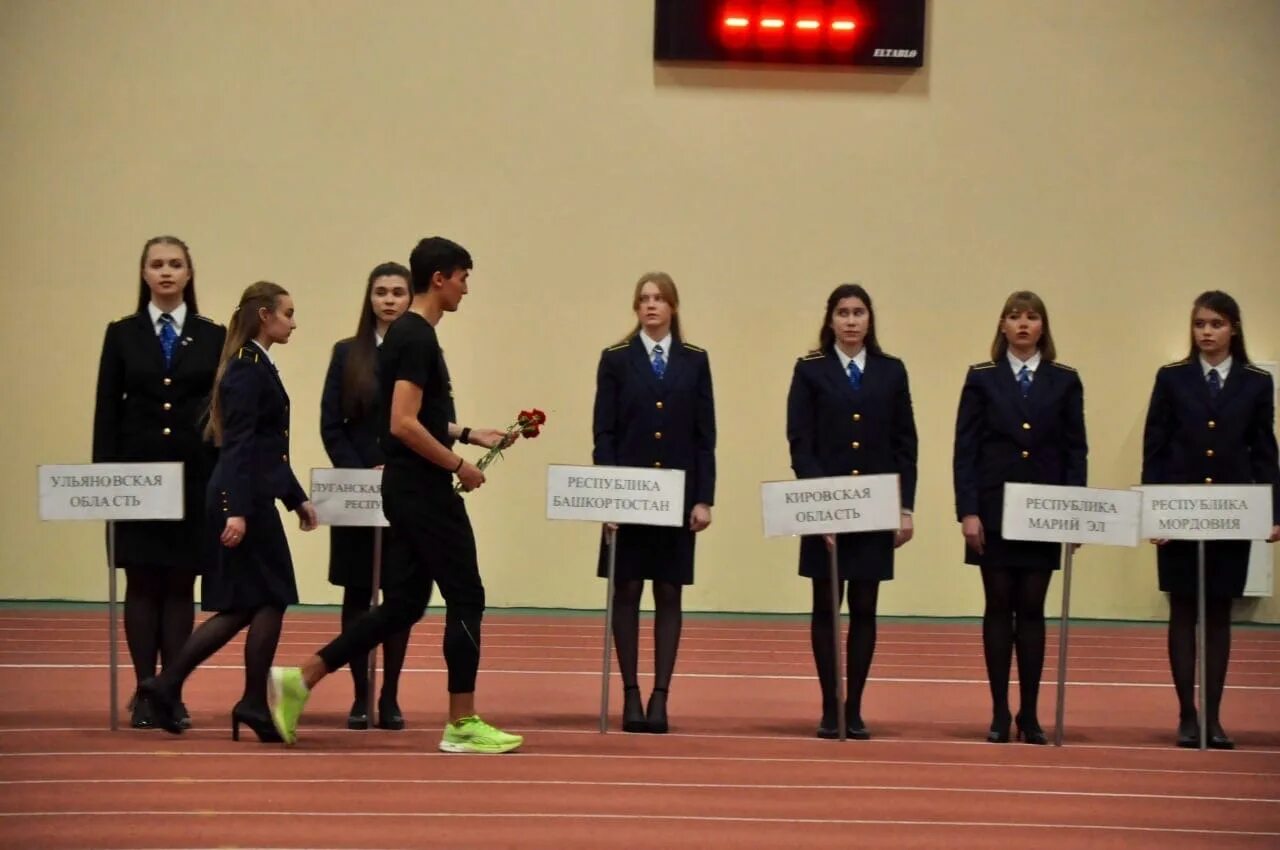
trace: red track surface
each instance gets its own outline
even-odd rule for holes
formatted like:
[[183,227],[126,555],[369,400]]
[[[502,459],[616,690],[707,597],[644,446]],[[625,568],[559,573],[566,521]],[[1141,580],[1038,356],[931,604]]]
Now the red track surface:
[[[863,713],[875,740],[839,743],[814,739],[818,702],[805,625],[794,622],[687,618],[671,705],[673,732],[664,736],[597,733],[601,628],[598,620],[491,614],[486,620],[479,706],[488,719],[527,736],[523,751],[505,756],[456,756],[435,752],[445,706],[438,612],[415,631],[399,699],[411,728],[401,733],[344,730],[351,680],[336,674],[312,696],[296,748],[229,741],[228,714],[242,687],[238,640],[213,658],[189,682],[185,697],[197,728],[180,738],[156,731],[106,731],[106,614],[5,610],[0,621],[0,848],[416,848],[420,847],[625,848],[723,845],[735,848],[830,846],[895,847],[1280,847],[1280,630],[1237,630],[1223,720],[1241,748],[1234,752],[1181,751],[1170,746],[1177,715],[1160,627],[1077,627],[1072,631],[1065,748],[984,744],[989,708],[977,626],[883,623]],[[289,615],[278,660],[298,662],[335,633],[337,615]],[[1040,717],[1051,732],[1056,647],[1051,636]],[[133,686],[122,641],[122,701]]]

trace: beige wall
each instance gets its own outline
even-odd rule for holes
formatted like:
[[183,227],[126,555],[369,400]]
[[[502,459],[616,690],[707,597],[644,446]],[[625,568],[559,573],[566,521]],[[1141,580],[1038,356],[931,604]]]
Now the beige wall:
[[[376,261],[405,258],[416,237],[438,232],[460,239],[477,257],[471,296],[441,327],[465,424],[504,424],[518,408],[538,404],[551,414],[543,438],[515,449],[469,501],[492,605],[598,607],[604,590],[594,578],[595,528],[543,521],[543,465],[590,462],[590,409],[597,352],[628,328],[630,286],[641,271],[663,267],[680,283],[689,337],[711,351],[718,401],[720,482],[714,525],[699,541],[698,584],[686,595],[688,609],[804,610],[808,585],[795,576],[796,542],[761,540],[758,481],[790,477],[783,429],[785,394],[794,357],[812,346],[826,293],[837,282],[861,279],[875,296],[883,343],[909,364],[921,437],[918,531],[881,596],[885,614],[972,615],[981,610],[978,575],[963,565],[950,488],[951,428],[965,366],[984,357],[1004,294],[1028,286],[1047,298],[1062,357],[1085,381],[1092,485],[1126,487],[1138,477],[1142,420],[1155,368],[1185,352],[1188,303],[1202,289],[1221,286],[1240,298],[1255,359],[1280,358],[1280,106],[1279,5],[1272,0],[932,0],[927,67],[913,74],[655,68],[651,58],[652,4],[638,0],[405,0],[401,2],[178,2],[5,0],[0,31],[0,190],[5,414],[0,419],[0,473],[6,483],[0,598],[104,598],[100,526],[40,524],[35,515],[35,464],[88,461],[94,375],[104,324],[131,310],[138,250],[147,236],[172,231],[192,245],[204,312],[224,322],[241,288],[259,277],[279,281],[295,293],[300,330],[278,359],[295,403],[296,471],[325,464],[315,415],[330,344],[353,329],[363,277]],[[1074,611],[1084,617],[1161,617],[1150,546],[1135,551],[1087,549],[1078,557]],[[304,602],[336,601],[325,580],[326,534],[290,534]],[[1255,619],[1280,620],[1280,601],[1252,605]]]

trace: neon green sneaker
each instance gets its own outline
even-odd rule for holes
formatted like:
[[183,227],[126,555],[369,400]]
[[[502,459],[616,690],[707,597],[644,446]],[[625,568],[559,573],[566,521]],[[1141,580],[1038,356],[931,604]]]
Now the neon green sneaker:
[[523,737],[506,733],[482,720],[478,715],[472,715],[446,725],[439,747],[443,752],[494,754],[510,752],[520,747],[523,743]]
[[303,680],[301,669],[296,667],[286,668],[272,667],[270,671],[269,701],[273,723],[286,745],[295,745],[298,720],[309,697],[310,692]]

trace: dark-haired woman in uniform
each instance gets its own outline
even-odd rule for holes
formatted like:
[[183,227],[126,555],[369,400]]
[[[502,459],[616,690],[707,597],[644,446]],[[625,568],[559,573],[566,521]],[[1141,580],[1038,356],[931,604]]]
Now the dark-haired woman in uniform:
[[[1272,487],[1273,525],[1268,542],[1280,541],[1280,471],[1274,427],[1274,386],[1271,374],[1249,362],[1239,306],[1229,294],[1211,290],[1197,297],[1191,311],[1190,350],[1188,357],[1158,370],[1145,424],[1142,480],[1144,484],[1264,484]],[[1168,654],[1180,713],[1175,743],[1182,747],[1199,747],[1199,722],[1194,699],[1198,605],[1197,544],[1190,541],[1157,540],[1159,589],[1169,594]],[[1231,601],[1244,593],[1251,541],[1222,540],[1206,542],[1205,649],[1207,693],[1202,696],[1209,748],[1232,749],[1234,744],[1221,725],[1220,710],[1230,651]]]
[[[378,442],[379,429],[377,351],[391,322],[403,315],[411,302],[410,271],[399,263],[382,263],[371,271],[364,294],[356,335],[335,344],[326,377],[321,402],[321,433],[326,452],[335,468],[382,468],[386,458]],[[341,617],[344,629],[369,609],[372,593],[372,562],[374,538],[373,528],[332,526],[330,530],[329,582],[344,589]],[[405,728],[398,702],[398,685],[409,642],[409,628],[383,642],[383,680],[376,724],[379,728],[397,730]],[[353,659],[350,665],[356,695],[346,722],[349,729],[367,729],[371,720],[367,715],[369,658],[367,654]],[[379,585],[388,586],[393,562],[383,559]]]
[[174,734],[183,732],[176,716],[176,697],[189,673],[247,627],[244,655],[245,677],[243,696],[231,712],[232,739],[238,741],[240,724],[248,725],[263,742],[280,742],[269,715],[266,697],[267,676],[278,644],[285,607],[298,601],[291,556],[275,500],[297,513],[304,532],[316,528],[316,513],[289,466],[289,399],[269,352],[273,345],[287,343],[296,325],[292,297],[276,283],[258,282],[245,289],[231,321],[219,365],[206,433],[222,449],[208,486],[206,546],[212,553],[202,580],[202,609],[215,612],[194,631],[175,660],[165,666],[159,678],[144,681],[139,690],[151,700],[158,725]]
[[[193,588],[201,557],[205,489],[216,452],[201,438],[201,430],[226,329],[197,313],[194,271],[187,245],[174,236],[159,236],[147,241],[141,255],[137,311],[109,325],[104,341],[97,383],[93,445],[93,462],[182,462],[184,470],[184,519],[180,521],[134,521],[116,523],[115,562],[126,571],[124,618],[127,642],[138,684],[156,674],[158,660],[170,665],[191,632],[194,619]],[[131,721],[133,728],[151,728],[154,724],[150,702],[134,696]],[[191,722],[178,696],[177,708],[182,724]]]
[[[1004,484],[1012,482],[1075,486],[1086,484],[1087,446],[1083,411],[1083,386],[1075,370],[1058,362],[1045,303],[1033,292],[1021,291],[1010,294],[1001,311],[989,360],[970,366],[959,402],[953,460],[956,507],[966,546],[965,563],[980,566],[984,588],[983,645],[993,707],[987,740],[998,744],[1009,741],[1011,721],[1016,721],[1018,738],[1037,745],[1048,742],[1036,714],[1045,650],[1044,604],[1053,571],[1059,567],[1062,546],[1055,543],[1008,541],[1001,536]],[[1011,659],[1016,646],[1020,702],[1016,718],[1011,715],[1008,696]]]
[[[636,284],[632,301],[638,324],[622,342],[603,350],[599,364],[593,419],[594,446],[593,460],[597,465],[650,467],[685,470],[684,506],[689,520],[685,527],[626,526],[616,527],[616,568],[613,600],[613,632],[624,691],[623,730],[631,732],[667,733],[669,726],[667,702],[682,625],[682,587],[693,583],[695,535],[710,525],[715,485],[715,415],[711,374],[707,352],[684,341],[678,314],[679,298],[673,279],[663,272],[645,273]],[[654,685],[647,706],[642,703],[637,674],[640,600],[646,579],[652,582],[655,607],[654,635],[655,659]],[[598,575],[607,577],[607,548],[601,542]]]
[[838,737],[837,699],[832,587],[830,579],[830,549],[837,544],[840,600],[848,583],[850,626],[847,641],[847,682],[846,725],[849,737],[862,740],[871,737],[861,714],[862,696],[872,661],[876,637],[876,613],[880,581],[893,579],[894,550],[911,539],[917,471],[917,438],[907,372],[902,361],[883,352],[877,340],[873,308],[869,294],[858,284],[841,284],[830,294],[819,335],[819,347],[797,361],[788,395],[787,428],[792,468],[798,478],[876,474],[899,474],[902,513],[900,530],[802,537],[799,572],[812,583],[811,642],[822,695],[822,716],[816,735],[822,739]]

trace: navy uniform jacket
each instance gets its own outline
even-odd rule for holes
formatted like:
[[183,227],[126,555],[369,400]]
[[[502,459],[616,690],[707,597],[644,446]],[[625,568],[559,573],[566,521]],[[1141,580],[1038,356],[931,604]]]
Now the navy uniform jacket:
[[[208,611],[252,611],[265,605],[283,607],[298,601],[292,562],[285,533],[274,501],[279,498],[291,512],[307,500],[289,465],[289,400],[275,367],[255,344],[247,344],[228,362],[218,388],[223,429],[221,453],[210,480],[206,539],[212,553],[202,583],[202,607]],[[223,547],[218,540],[228,517],[243,516],[246,524],[244,540],[234,547]]]
[[223,427],[221,453],[210,480],[210,491],[218,494],[222,515],[247,517],[266,508],[277,498],[291,511],[299,507],[307,498],[289,466],[289,398],[275,368],[255,344],[247,344],[228,363],[219,388]]
[[[787,435],[790,447],[791,464],[797,478],[874,474],[899,474],[902,508],[913,509],[916,489],[918,443],[906,367],[900,359],[868,351],[859,390],[853,390],[835,352],[814,351],[796,361],[787,402]],[[894,532],[840,534],[837,547],[841,579],[884,580],[893,578]],[[821,536],[807,536],[801,541],[800,574],[813,578],[828,575],[828,554]]]
[[[1017,482],[1085,487],[1087,476],[1087,445],[1083,409],[1083,386],[1074,368],[1043,359],[1035,372],[1028,396],[1023,398],[1016,378],[1006,357],[997,362],[988,361],[970,366],[962,392],[957,417],[953,462],[956,513],[958,520],[971,513],[981,518],[987,542],[987,558],[998,565],[1007,551],[1032,565],[1050,568],[1057,564],[1058,544],[1015,544],[998,539],[1002,521],[1004,483]],[[970,550],[966,560],[970,563],[986,563]]]
[[[385,456],[379,444],[380,422],[380,395],[378,383],[375,378],[373,396],[368,407],[357,417],[349,417],[344,413],[342,401],[344,377],[348,355],[355,341],[350,338],[335,343],[325,380],[321,400],[320,428],[323,445],[334,468],[371,468],[385,464]],[[372,559],[374,535],[373,528],[330,526],[329,582],[339,586],[369,587],[372,580]],[[387,572],[390,562],[385,557],[382,570],[383,586],[387,585]],[[371,364],[376,377],[377,363],[376,356]]]
[[166,369],[162,347],[147,309],[110,323],[105,334],[97,382],[92,455],[94,462],[180,462],[184,464],[185,519],[181,522],[126,522],[117,524],[116,559],[121,566],[170,566],[194,569],[201,559],[205,487],[217,451],[200,436],[226,331],[221,325],[189,311],[170,366]]
[[[617,576],[621,579],[652,579],[681,584],[692,584],[695,534],[687,528],[687,517],[696,503],[714,504],[716,428],[711,374],[707,352],[673,337],[663,380],[655,377],[642,340],[636,337],[601,352],[593,417],[594,464],[679,469],[686,471],[683,511],[685,528],[630,526],[619,531],[617,549]],[[597,574],[606,575],[605,551],[602,544]]]
[[[1234,362],[1217,397],[1212,399],[1198,357],[1166,365],[1157,374],[1145,423],[1142,480],[1143,484],[1271,484],[1273,493],[1273,523],[1280,524],[1280,471],[1274,427],[1274,389],[1271,375],[1260,367]],[[1240,596],[1246,579],[1249,541],[1211,541],[1206,551],[1208,592],[1214,596]],[[1180,593],[1196,593],[1196,544],[1177,540],[1159,548],[1160,589]]]

